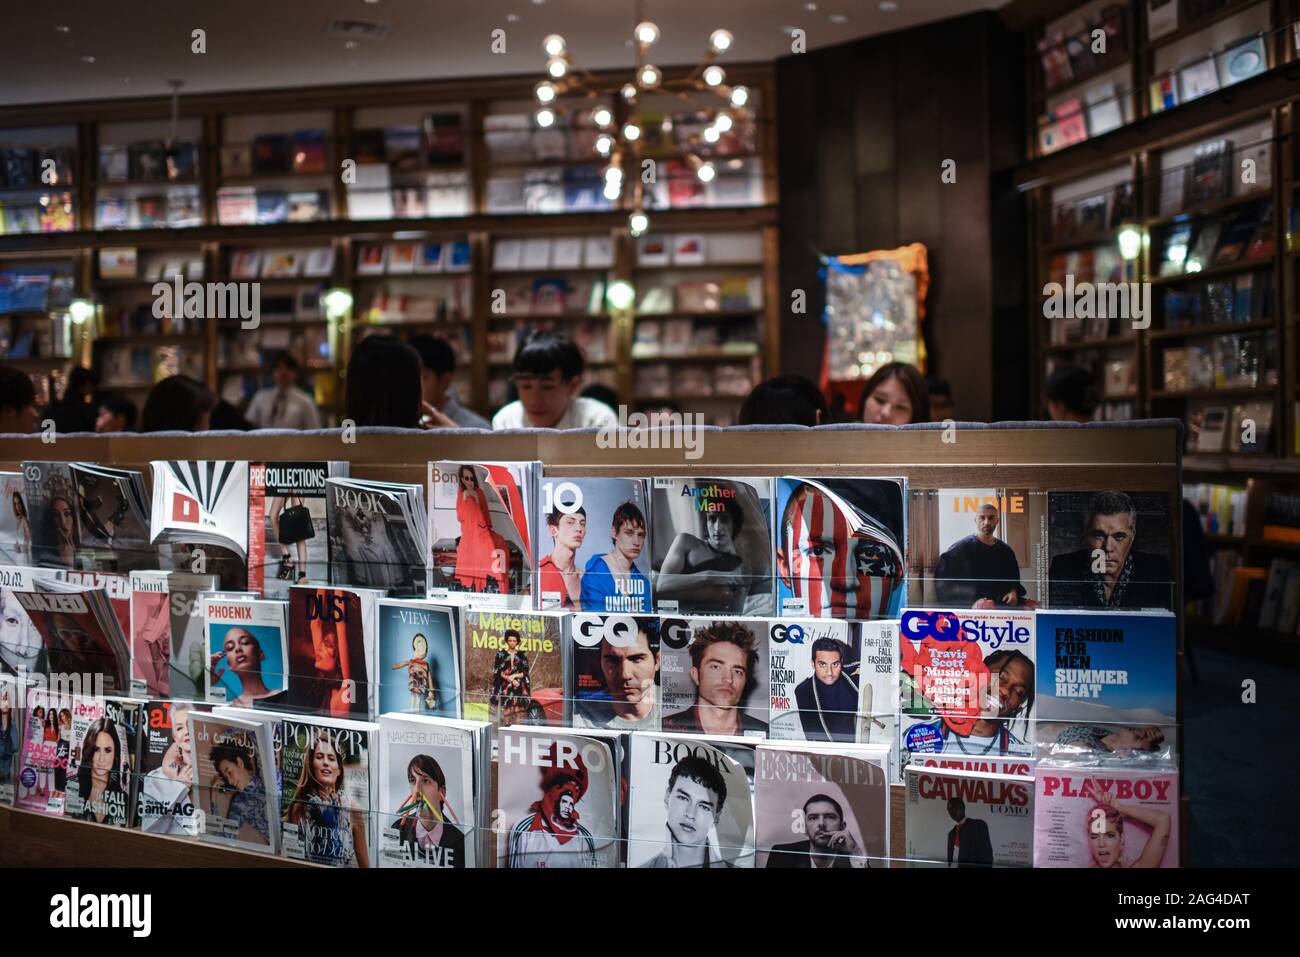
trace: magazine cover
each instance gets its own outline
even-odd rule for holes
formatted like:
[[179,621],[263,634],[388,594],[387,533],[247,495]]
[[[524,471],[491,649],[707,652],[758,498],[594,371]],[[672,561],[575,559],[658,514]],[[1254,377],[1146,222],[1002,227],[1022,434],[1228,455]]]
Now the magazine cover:
[[658,731],[661,719],[660,674],[661,657],[660,618],[653,616],[610,615],[578,613],[564,619],[568,666],[567,687],[571,690],[573,727],[624,731],[639,730]]
[[1035,613],[1009,610],[952,612],[904,610],[900,622],[900,769],[915,752],[996,757],[1013,754],[1033,755],[1030,731],[1035,713]]
[[0,805],[14,805],[24,741],[23,732],[23,712],[26,695],[27,682],[16,676],[0,673]]
[[282,848],[285,856],[327,866],[367,868],[371,866],[373,842],[370,825],[372,801],[372,736],[378,726],[360,722],[327,722],[318,720],[285,718],[281,723],[280,759]]
[[934,769],[961,770],[990,774],[1034,777],[1037,762],[1036,758],[1021,756],[1011,756],[999,758],[985,758],[947,754],[923,753],[915,753],[910,756],[909,766]]
[[127,571],[151,567],[155,564],[156,550],[150,542],[149,503],[142,473],[90,463],[72,463],[69,467],[77,497],[77,528],[80,566],[89,569]]
[[132,630],[132,598],[130,573],[124,573],[70,569],[61,573],[60,580],[84,589],[101,589],[105,592],[124,638],[130,635]]
[[200,816],[200,838],[206,841],[249,850],[275,853],[278,835],[278,804],[274,778],[274,762],[269,727],[249,721],[191,711],[188,716],[194,759],[193,805]]
[[141,830],[147,833],[195,837],[199,831],[199,819],[192,801],[191,789],[195,779],[194,758],[188,718],[191,711],[207,712],[209,706],[186,701],[148,701],[143,707],[139,768],[140,773],[137,812]]
[[771,712],[769,734],[772,739],[854,742],[857,738],[859,709],[862,697],[860,631],[849,622],[826,619],[773,619],[768,624]]
[[126,694],[129,690],[130,657],[126,639],[105,592],[101,590],[80,590],[76,586],[42,577],[34,579],[35,591],[13,592],[14,597],[25,610],[44,643],[49,672],[66,676],[77,676],[83,688],[101,688],[105,694]]
[[1170,504],[1166,493],[1103,491],[1099,492],[1053,492],[1048,494],[1048,534],[1050,558],[1048,577],[1048,604],[1057,611],[1072,608],[1111,610],[1161,609],[1173,610],[1174,586]]
[[73,729],[71,695],[53,693],[38,685],[28,685],[25,712],[25,733],[22,740],[21,763],[15,804],[21,809],[58,816],[62,815],[67,784],[67,771],[70,758]]
[[329,546],[326,509],[326,479],[332,475],[346,475],[347,463],[311,462],[275,462],[249,464],[249,526],[248,589],[264,596],[286,598],[291,585],[329,582]]
[[511,727],[498,734],[497,837],[497,866],[505,868],[578,868],[617,867],[620,852],[617,807],[620,769],[610,742],[576,732]]
[[289,627],[288,690],[270,705],[275,708],[338,718],[364,719],[369,715],[370,685],[363,599],[359,593],[345,589],[295,585],[288,594]]
[[440,601],[473,595],[477,603],[506,608],[529,608],[534,604],[532,531],[534,527],[537,463],[474,463],[440,461],[428,463],[428,538],[430,549],[429,597]]
[[1034,823],[1032,802],[1034,783],[1030,778],[974,771],[927,768],[912,764],[906,771],[906,856],[910,861],[949,867],[1027,867],[1031,865]]
[[778,613],[785,615],[849,619],[896,618],[906,596],[906,480],[901,478],[807,478],[783,477],[776,479],[776,548]]
[[660,868],[677,867],[753,867],[755,851],[754,811],[750,773],[722,747],[730,743],[723,739],[636,732],[631,735],[628,867]]
[[537,612],[530,613],[469,609],[464,614],[464,685],[463,712],[466,719],[491,722],[494,728],[514,724],[565,725],[567,712],[562,649],[562,615]]
[[652,480],[651,533],[652,585],[656,611],[665,614],[767,615],[773,613],[772,484],[771,478],[656,478]]
[[1176,750],[1177,724],[1177,622],[1171,613],[1038,612],[1037,637],[1043,656],[1055,666],[1038,672],[1036,737],[1038,757],[1064,758],[1077,762],[1107,763],[1113,759],[1131,762],[1173,761]]
[[425,519],[422,490],[418,485],[331,478],[327,480],[326,514],[330,553],[331,584],[374,588],[394,596],[424,597],[426,587],[425,552]]
[[756,790],[757,866],[769,868],[862,868],[887,866],[889,830],[889,761],[885,749],[863,748],[814,748],[775,743],[756,746]]
[[129,631],[131,650],[131,679],[133,696],[145,698],[160,698],[170,695],[171,613],[168,585],[169,573],[160,571],[132,571],[130,575],[131,599],[131,626]]
[[73,701],[73,730],[69,761],[64,816],[119,827],[128,827],[134,824],[133,805],[138,744],[140,703],[123,699],[76,696]]
[[76,568],[81,545],[78,518],[78,501],[69,462],[23,462],[22,467],[25,481],[28,522],[34,550],[33,564],[63,568]]
[[379,639],[376,681],[379,685],[377,713],[406,713],[445,718],[461,718],[461,709],[458,620],[456,608],[417,600],[382,599],[377,602]]
[[895,781],[898,777],[897,726],[897,703],[899,699],[898,649],[899,641],[897,621],[874,621],[856,623],[861,647],[861,663],[858,682],[861,690],[857,742],[864,744],[884,745],[890,749],[890,761]]
[[1047,495],[1021,489],[983,488],[925,490],[914,493],[911,504],[909,605],[913,607],[1033,609],[1042,604]]
[[286,663],[288,656],[287,639],[286,604],[278,601],[238,600],[204,595],[202,599],[209,660],[205,673],[204,700],[245,708],[257,707],[254,702],[279,695],[287,689]]
[[600,613],[651,614],[654,609],[648,572],[650,559],[647,481],[639,479],[603,478],[543,478],[540,483],[541,518],[546,527],[539,531],[537,581],[541,608]]
[[661,684],[663,703],[662,730],[666,731],[767,738],[770,708],[770,662],[767,638],[769,624],[767,619],[662,618],[661,628]]
[[0,674],[22,675],[47,673],[47,665],[44,641],[33,620],[14,592],[35,592],[36,578],[60,574],[51,570],[32,567],[0,566]]
[[33,553],[33,537],[26,481],[21,472],[0,472],[0,564],[33,565],[37,562]]
[[169,659],[168,693],[177,699],[198,700],[204,698],[206,685],[204,676],[207,670],[208,660],[205,626],[201,596],[203,592],[215,592],[219,583],[216,575],[200,575],[174,571],[168,573],[170,654]]
[[217,545],[233,551],[243,561],[247,561],[249,480],[247,461],[156,461],[151,463],[153,478],[151,537],[153,543],[180,543]]
[[1053,767],[1039,765],[1035,779],[1033,867],[1174,868],[1179,866],[1178,774],[1174,771]]
[[382,714],[379,719],[381,756],[378,824],[381,867],[473,868],[479,865],[476,787],[477,745],[474,732],[463,722],[450,722],[421,716]]

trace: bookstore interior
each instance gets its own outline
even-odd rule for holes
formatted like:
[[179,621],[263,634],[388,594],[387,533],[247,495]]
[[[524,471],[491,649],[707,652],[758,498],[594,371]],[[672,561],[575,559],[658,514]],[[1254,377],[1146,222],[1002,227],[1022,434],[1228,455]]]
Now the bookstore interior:
[[[1300,861],[1290,808],[1264,803],[1227,858],[1222,829],[1240,801],[1225,754],[1288,720],[1300,651],[1300,179],[1300,3],[1295,0],[764,0],[350,0],[165,4],[151,0],[126,9],[25,5],[0,80],[0,866],[443,868],[1163,868]],[[1256,682],[1280,690],[1223,727],[1209,710],[1254,702]]]

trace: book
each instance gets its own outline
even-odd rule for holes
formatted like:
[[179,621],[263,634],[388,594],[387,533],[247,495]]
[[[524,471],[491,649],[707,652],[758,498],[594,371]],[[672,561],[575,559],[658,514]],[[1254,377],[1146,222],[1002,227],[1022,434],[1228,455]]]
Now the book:
[[385,158],[393,170],[408,170],[418,168],[423,161],[424,143],[421,128],[413,125],[394,125],[383,128]]
[[1179,25],[1179,0],[1147,0],[1146,4],[1148,40],[1153,40],[1175,31]]
[[254,175],[259,175],[289,172],[293,167],[293,154],[290,135],[281,133],[258,134],[253,140],[251,155],[252,171]]
[[1087,106],[1087,123],[1089,136],[1095,137],[1123,126],[1123,115],[1120,96],[1114,83],[1106,83],[1090,88],[1085,95]]
[[332,584],[378,589],[394,597],[421,595],[425,590],[427,545],[426,538],[427,522],[422,491],[419,485],[332,477],[327,480],[326,514],[330,549],[330,579]]
[[470,607],[462,613],[462,632],[464,671],[462,708],[465,719],[490,722],[494,728],[517,724],[565,726],[569,723],[562,646],[562,617],[559,613],[491,610]]
[[256,223],[261,224],[279,223],[288,221],[288,201],[287,194],[283,191],[258,189],[255,194],[256,212]]
[[205,670],[203,700],[243,708],[254,708],[256,702],[272,698],[282,699],[288,684],[288,605],[281,601],[260,600],[248,595],[220,596],[206,593],[200,597],[206,638],[206,651],[210,664]]
[[1191,177],[1187,190],[1186,205],[1193,206],[1228,197],[1231,186],[1232,142],[1226,139],[1219,139],[1199,144],[1195,149]]
[[192,711],[187,715],[194,759],[191,801],[200,816],[199,837],[201,841],[240,849],[276,854],[279,844],[279,798],[276,777],[275,749],[270,723]]
[[1267,71],[1269,59],[1266,42],[1266,34],[1259,33],[1231,46],[1217,57],[1218,79],[1219,87],[1226,87]]
[[414,271],[417,253],[419,248],[417,244],[409,243],[396,243],[389,246],[387,256],[387,269],[390,274],[406,274]]
[[329,207],[327,195],[323,192],[313,191],[292,191],[286,195],[287,222],[309,222],[327,219]]
[[906,857],[916,866],[925,865],[954,867],[1029,867],[1032,861],[1034,832],[1033,802],[1034,782],[1030,777],[970,770],[935,768],[913,765],[906,770]]
[[245,177],[252,174],[252,159],[249,144],[230,144],[222,146],[220,154],[220,169],[223,177]]
[[324,173],[326,169],[326,132],[321,129],[298,130],[292,135],[291,160],[292,171],[296,173]]
[[423,118],[423,131],[426,161],[430,165],[456,165],[464,162],[464,141],[462,127],[462,116],[458,113],[430,113]]
[[258,203],[256,191],[253,187],[222,187],[217,190],[218,222],[221,225],[244,225],[256,223],[258,215]]
[[282,853],[289,858],[331,867],[362,868],[373,866],[376,843],[372,813],[376,798],[374,784],[379,725],[368,722],[286,717],[280,721],[279,773],[282,784],[279,811]]
[[1145,868],[1179,866],[1179,795],[1178,772],[1141,769],[1047,767],[1039,766],[1035,777],[1033,867],[1058,867]]
[[210,544],[231,550],[242,560],[246,558],[248,542],[248,463],[229,461],[156,461],[151,463],[153,483],[150,541],[155,544],[162,543]]
[[160,141],[150,141],[130,144],[127,149],[129,160],[129,177],[132,182],[158,182],[166,179],[165,149]]
[[388,251],[392,247],[377,243],[361,244],[357,256],[356,271],[357,275],[382,275],[385,270]]
[[1177,71],[1179,88],[1179,102],[1185,102],[1218,90],[1220,86],[1214,56],[1209,56],[1204,59],[1182,67]]

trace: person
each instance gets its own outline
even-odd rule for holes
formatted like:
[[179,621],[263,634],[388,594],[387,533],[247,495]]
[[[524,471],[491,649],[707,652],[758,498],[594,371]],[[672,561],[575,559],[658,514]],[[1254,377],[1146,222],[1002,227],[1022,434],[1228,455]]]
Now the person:
[[1055,744],[1072,750],[1079,749],[1104,753],[1154,752],[1161,748],[1165,741],[1164,732],[1156,725],[1132,726],[1106,726],[1075,724],[1058,731]]
[[[349,717],[356,709],[365,707],[366,688],[358,689],[352,679],[354,669],[346,616],[339,621],[327,620],[326,614],[309,617],[308,626],[311,647],[303,650],[302,658],[310,657],[311,669],[310,674],[297,676],[303,679],[300,694],[295,695],[299,704],[318,714],[341,718]],[[351,593],[344,591],[326,591],[325,608],[346,607]]]
[[36,626],[9,588],[0,588],[0,671],[14,674],[29,673],[44,673],[44,642]]
[[1086,369],[1079,366],[1067,365],[1055,369],[1048,378],[1046,392],[1048,412],[1051,420],[1084,423],[1092,421],[1095,410],[1098,403],[1093,375]]
[[188,721],[192,706],[185,702],[171,702],[167,706],[171,740],[163,754],[160,764],[142,777],[140,793],[140,824],[142,832],[158,834],[185,835],[196,833],[198,824],[191,798],[194,770],[192,749]]
[[212,412],[217,403],[216,396],[203,384],[187,376],[175,375],[163,379],[154,385],[147,397],[141,414],[140,431],[146,433],[165,431],[205,432],[209,430]]
[[421,397],[420,359],[415,350],[392,335],[373,334],[364,338],[352,350],[347,367],[344,420],[358,426],[420,428],[422,413],[432,413],[432,409],[426,409]]
[[36,431],[41,416],[36,403],[36,392],[31,378],[24,372],[11,366],[0,365],[0,434],[28,434]]
[[618,506],[613,515],[610,533],[612,546],[609,552],[592,556],[587,562],[581,581],[581,608],[587,612],[604,613],[620,612],[647,613],[652,612],[650,580],[635,564],[645,545],[646,519],[635,503],[628,501]]
[[417,754],[408,762],[407,777],[411,791],[396,812],[397,819],[388,827],[396,828],[407,859],[453,869],[465,867],[465,838],[454,810],[447,801],[445,774],[436,760],[427,754]]
[[1138,551],[1135,547],[1137,536],[1137,510],[1128,494],[1120,491],[1103,491],[1095,494],[1087,507],[1078,550],[1054,556],[1049,564],[1049,596],[1052,608],[1151,609],[1161,608],[1172,610],[1173,575],[1167,558],[1157,554]]
[[744,511],[733,496],[719,499],[723,507],[721,511],[711,511],[705,514],[705,539],[685,530],[677,534],[666,553],[655,581],[655,590],[660,598],[678,600],[681,611],[711,610],[723,613],[743,611],[751,587],[767,580],[762,576],[752,576],[756,579],[751,585],[744,570],[745,560],[738,554],[736,541],[744,525]]
[[660,717],[658,682],[661,661],[660,648],[660,623],[658,618],[638,617],[636,621],[636,635],[629,643],[613,644],[603,636],[598,647],[602,686],[609,699],[580,699],[575,707],[574,726],[620,730],[658,730]]
[[755,386],[743,402],[738,417],[738,425],[764,424],[817,426],[830,421],[827,403],[822,393],[812,381],[801,375],[790,374],[771,378]]
[[98,405],[93,398],[97,385],[97,377],[91,369],[75,364],[71,368],[60,400],[52,403],[44,410],[42,417],[53,421],[56,433],[95,432]]
[[609,386],[598,382],[587,386],[581,392],[582,397],[593,399],[602,403],[617,413],[619,404],[617,392]]
[[541,798],[530,805],[527,814],[511,828],[507,846],[506,868],[593,868],[598,866],[595,841],[589,830],[580,823],[577,806],[588,789],[589,773],[581,753],[576,753],[561,766],[557,758],[558,746],[554,741],[548,750],[547,760],[540,773]]
[[456,365],[455,352],[445,339],[429,334],[419,334],[408,340],[411,347],[418,353],[421,364],[421,391],[423,403],[441,413],[454,427],[491,429],[491,422],[464,406],[452,384]]
[[[38,795],[49,797],[53,791],[58,792],[62,790],[58,783],[63,772],[62,768],[66,762],[67,754],[61,739],[61,728],[58,710],[51,704],[41,720],[41,738],[43,745],[41,753],[37,791]],[[50,758],[52,752],[54,757]]]
[[72,746],[74,734],[72,715],[70,708],[60,708],[57,717],[58,738],[57,745],[57,754],[58,758],[54,774],[54,787],[56,792],[65,793],[67,789],[67,771],[72,751]]
[[459,485],[456,496],[456,511],[461,533],[456,547],[455,581],[466,590],[481,592],[495,590],[503,595],[509,591],[506,562],[508,554],[504,540],[493,528],[486,494],[480,485],[475,466],[463,464],[458,469]]
[[386,513],[378,508],[346,507],[341,509],[337,529],[342,542],[346,565],[345,580],[355,585],[384,590],[408,588],[412,577],[412,567],[402,559],[402,551],[390,528]]
[[901,362],[892,362],[878,368],[864,387],[861,420],[866,423],[900,425],[930,421],[930,404],[925,382],[918,370],[910,364]]
[[136,404],[124,396],[116,394],[107,394],[100,398],[94,431],[98,433],[112,433],[131,432],[135,430],[137,415]]
[[824,636],[815,639],[810,646],[813,668],[813,674],[796,685],[795,696],[801,726],[806,740],[817,741],[854,741],[856,720],[859,707],[860,690],[856,681],[857,663],[853,666],[853,675],[843,667],[849,647],[834,637]]
[[353,805],[346,785],[347,770],[335,740],[322,728],[317,728],[311,735],[294,793],[284,817],[286,823],[297,826],[304,846],[305,860],[330,866],[366,868],[370,865],[365,811]]
[[148,695],[166,696],[169,674],[170,646],[170,616],[169,599],[166,593],[145,592],[137,591],[132,596],[132,632],[134,677],[139,677],[144,680]]
[[951,867],[956,853],[958,867],[978,866],[993,867],[993,853],[987,822],[966,817],[964,800],[956,796],[947,801],[947,814],[955,822],[947,837],[947,865]]
[[929,397],[931,421],[938,422],[955,421],[955,407],[953,399],[951,385],[946,379],[935,376],[930,376],[925,379],[927,393]]
[[[1118,803],[1111,791],[1103,791],[1086,817],[1088,832],[1088,845],[1093,866],[1103,868],[1150,868],[1159,867],[1165,855],[1171,832],[1171,819],[1169,813],[1131,803]],[[1125,827],[1125,820],[1131,820],[1147,827],[1151,832],[1141,851],[1131,864],[1124,864],[1127,837]]]
[[12,503],[15,527],[14,537],[15,549],[18,553],[28,556],[30,561],[33,554],[32,545],[31,525],[23,494],[16,490],[12,497]]
[[272,366],[272,379],[274,384],[255,393],[247,407],[246,418],[258,428],[307,430],[320,428],[320,417],[314,401],[299,387],[301,366],[291,353],[282,350],[275,355]]
[[940,733],[943,739],[941,750],[945,753],[986,756],[991,755],[1003,756],[1025,751],[1028,732],[1018,730],[1018,721],[1031,725],[1031,714],[1035,698],[1035,666],[1020,650],[1001,649],[987,655],[983,661],[989,672],[988,687],[977,689],[980,703],[980,715],[968,731],[957,731],[947,720],[943,721]]
[[122,826],[126,824],[126,792],[123,786],[121,767],[122,743],[116,722],[106,717],[101,717],[92,723],[85,734],[77,775],[78,797],[85,803],[80,813],[72,815],[78,819]]
[[45,540],[55,542],[54,555],[50,557],[64,568],[75,568],[80,543],[76,522],[75,505],[72,493],[60,491],[51,498],[45,514],[46,521]]
[[759,733],[766,737],[767,723],[751,715],[740,706],[751,683],[758,652],[756,639],[748,626],[740,622],[723,620],[715,622],[699,630],[690,644],[691,679],[696,688],[696,700],[689,708],[663,718],[663,731],[732,735]]
[[1013,548],[995,537],[1000,519],[1000,510],[991,502],[983,502],[976,511],[975,520],[976,532],[958,541],[940,556],[935,573],[937,595],[940,603],[950,607],[989,609],[1003,607],[1037,608],[1039,603],[1027,597],[1027,591],[1021,583],[1019,562]]
[[299,516],[307,504],[301,495],[272,495],[267,506],[267,517],[275,523],[275,541],[281,548],[281,564],[277,574],[278,579],[288,580],[300,584],[305,583],[309,580],[307,542],[316,535],[308,512],[307,521],[297,528],[286,525],[284,519],[285,511],[297,508]]
[[513,359],[513,380],[520,397],[500,409],[491,420],[495,430],[527,427],[565,429],[618,427],[618,417],[610,407],[595,399],[583,397],[578,394],[585,365],[581,352],[571,339],[551,332],[534,331],[527,337]]
[[551,553],[538,562],[538,585],[542,599],[547,600],[550,595],[558,596],[560,609],[567,611],[582,611],[582,572],[577,568],[576,553],[585,539],[587,521],[585,508],[580,506],[570,512],[562,512],[555,506],[547,516],[547,529],[553,543]]
[[856,838],[847,828],[841,805],[827,794],[814,794],[803,803],[801,814],[807,838],[802,841],[773,845],[766,862],[766,868],[789,868],[810,869],[831,868],[842,869],[867,867],[867,861]]
[[208,428],[214,431],[252,431],[257,427],[240,412],[239,408],[224,398],[219,397],[210,414]]
[[709,836],[718,823],[728,793],[725,780],[720,772],[705,758],[694,755],[688,755],[677,762],[670,773],[664,800],[666,815],[665,823],[669,838],[668,846],[657,855],[641,865],[642,868],[731,867],[735,866],[709,843]]
[[16,688],[8,682],[0,682],[0,785],[8,785],[13,778],[15,759],[18,753],[18,732],[16,722]]
[[234,625],[228,629],[223,638],[222,650],[211,655],[211,681],[214,686],[229,672],[233,672],[239,684],[240,694],[228,704],[233,707],[253,708],[255,700],[277,693],[267,687],[261,669],[266,656],[257,637],[248,629]]
[[495,652],[492,687],[489,703],[497,712],[503,723],[513,723],[524,715],[532,703],[531,690],[530,663],[526,654],[520,650],[521,636],[517,630],[510,628],[505,633],[506,650]]
[[433,711],[437,705],[436,689],[433,683],[432,669],[428,657],[428,642],[425,634],[417,633],[412,638],[412,658],[392,665],[392,670],[407,669],[408,691],[410,695],[410,712],[418,714],[426,710]]
[[872,512],[885,503],[856,497],[852,485],[839,485],[829,478],[818,483],[802,482],[794,487],[782,511],[776,554],[778,576],[795,598],[806,601],[809,616],[857,619],[890,617],[897,612],[905,570],[903,549],[894,532]]
[[215,803],[218,794],[230,794],[230,799],[223,816],[236,827],[236,839],[252,843],[270,844],[266,789],[253,750],[249,747],[231,740],[215,744],[211,749],[210,760],[216,772],[216,776],[211,783],[212,797],[208,812],[215,817],[222,817]]

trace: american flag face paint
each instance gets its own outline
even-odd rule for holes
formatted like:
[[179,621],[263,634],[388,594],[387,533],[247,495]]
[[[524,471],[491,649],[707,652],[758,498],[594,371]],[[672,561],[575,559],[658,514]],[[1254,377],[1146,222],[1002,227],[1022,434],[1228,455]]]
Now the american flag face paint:
[[809,615],[845,619],[865,619],[883,617],[888,614],[891,598],[901,582],[903,574],[902,557],[891,542],[865,531],[851,534],[848,517],[825,495],[809,485],[802,485],[791,498],[786,508],[782,528],[783,576],[796,597],[806,599]]

